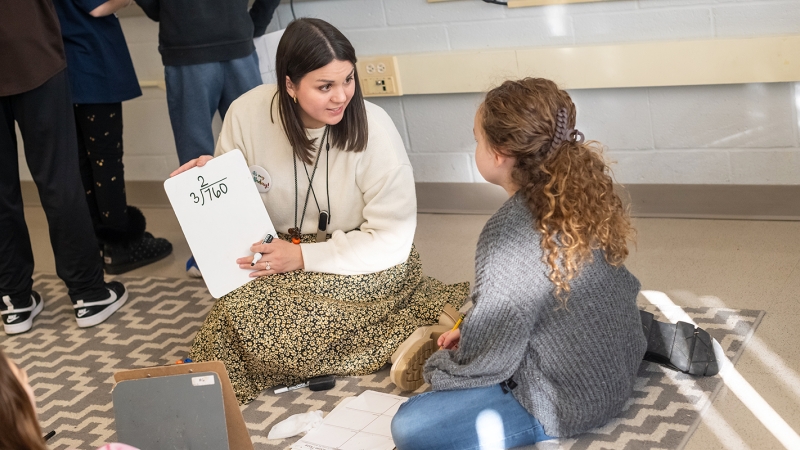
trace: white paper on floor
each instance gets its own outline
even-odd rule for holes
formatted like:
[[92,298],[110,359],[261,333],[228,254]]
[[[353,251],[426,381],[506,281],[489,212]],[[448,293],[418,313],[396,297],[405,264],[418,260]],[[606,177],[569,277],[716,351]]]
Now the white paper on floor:
[[290,448],[295,450],[392,450],[394,446],[390,427],[392,418],[400,406],[408,398],[368,390],[354,398],[344,398],[324,419],[322,424],[313,429]]

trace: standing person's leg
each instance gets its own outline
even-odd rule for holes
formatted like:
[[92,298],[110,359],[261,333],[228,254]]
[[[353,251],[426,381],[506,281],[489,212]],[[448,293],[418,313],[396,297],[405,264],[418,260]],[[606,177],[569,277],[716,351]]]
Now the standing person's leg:
[[228,61],[222,63],[225,76],[220,101],[219,99],[218,110],[223,120],[231,103],[243,94],[256,87],[263,84],[262,78],[260,73],[257,53],[254,51],[251,56]]
[[12,98],[12,108],[23,138],[27,162],[40,194],[40,199],[48,221],[51,243],[55,257],[57,274],[66,284],[75,308],[78,325],[82,327],[95,325],[105,320],[125,302],[127,295],[125,288],[118,282],[104,283],[102,265],[83,188],[81,184],[78,163],[77,139],[66,69],[38,88]]
[[[203,64],[180,66],[165,66],[165,78],[169,113],[180,165],[203,155],[213,155],[215,144],[212,128],[212,120],[220,100],[225,75],[222,68],[222,63],[216,62]],[[193,257],[190,257],[186,265],[188,275],[195,277],[203,276]]]
[[440,449],[510,448],[532,444],[552,438],[545,434],[542,425],[520,405],[511,392],[497,384],[485,387],[448,391],[437,391],[424,393],[411,398],[401,405],[391,423],[392,437],[398,450]]
[[40,87],[15,97],[12,104],[23,139],[27,162],[39,191],[41,201],[48,221],[51,242],[55,255],[57,275],[68,285],[70,297],[103,289],[103,278],[102,265],[95,240],[90,217],[79,178],[74,121],[67,83],[66,71],[62,71]]
[[221,95],[224,78],[221,63],[217,62],[182,66],[165,66],[165,78],[167,93],[168,108],[179,161],[181,165],[202,155],[213,155],[215,143],[212,130],[212,121]]
[[0,315],[2,315],[4,330],[7,334],[20,333],[31,329],[34,317],[43,309],[43,303],[37,293],[32,291],[32,276],[34,265],[29,233],[25,222],[18,167],[17,143],[11,97],[0,97],[0,298]]
[[[84,134],[81,128],[77,110],[78,104],[74,105],[75,111],[76,130],[77,138],[79,162],[79,167],[82,183],[86,197],[93,225],[95,229],[100,222],[100,215],[95,198],[94,183],[93,175],[90,161],[88,157],[88,151],[84,142],[89,139]],[[102,252],[102,246],[99,246],[99,247]]]
[[95,228],[103,227],[121,231],[126,229],[128,224],[127,201],[125,192],[122,141],[122,113],[121,102],[104,104],[74,104],[74,113],[78,136],[79,151],[81,163],[80,168],[89,208],[96,210]]
[[124,174],[122,133],[123,127],[121,102],[102,104],[79,104],[74,107],[81,159],[81,172],[88,205],[93,214],[95,233],[102,245],[106,272],[110,274],[123,273],[162,259],[171,253],[173,246],[164,238],[156,238],[146,232],[146,219],[139,209],[127,205]]

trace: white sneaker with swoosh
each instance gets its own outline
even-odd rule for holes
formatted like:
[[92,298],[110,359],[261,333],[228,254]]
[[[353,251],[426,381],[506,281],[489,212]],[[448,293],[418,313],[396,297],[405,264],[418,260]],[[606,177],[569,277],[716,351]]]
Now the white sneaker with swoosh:
[[33,320],[43,309],[44,303],[40,296],[37,292],[32,291],[30,295],[30,305],[20,308],[13,305],[11,298],[7,295],[2,296],[2,304],[0,304],[0,316],[1,314],[5,333],[9,335],[26,332],[32,328]]
[[107,298],[93,299],[90,301],[85,299],[73,300],[77,324],[82,328],[94,326],[103,322],[107,319],[125,303],[128,297],[128,293],[124,286],[119,282],[113,281],[105,284],[106,291],[108,296]]

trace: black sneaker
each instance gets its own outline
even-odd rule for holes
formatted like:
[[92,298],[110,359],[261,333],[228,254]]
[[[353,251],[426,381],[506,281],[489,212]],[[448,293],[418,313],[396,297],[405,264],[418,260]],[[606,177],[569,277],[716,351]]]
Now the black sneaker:
[[152,263],[160,260],[168,256],[172,251],[172,244],[164,238],[155,238],[150,232],[145,232],[141,238],[129,244],[111,245],[113,244],[105,244],[103,250],[104,268],[106,273],[111,274],[121,274]]
[[5,333],[9,335],[26,332],[32,328],[33,320],[43,309],[44,303],[39,294],[35,291],[31,291],[30,300],[29,304],[24,307],[14,307],[9,296],[2,296],[3,303],[0,307],[0,314],[2,316]]
[[76,319],[78,326],[82,328],[95,326],[103,322],[108,318],[124,304],[128,298],[128,294],[126,289],[122,283],[115,281],[105,283],[105,293],[106,297],[82,299],[74,301],[74,306]]

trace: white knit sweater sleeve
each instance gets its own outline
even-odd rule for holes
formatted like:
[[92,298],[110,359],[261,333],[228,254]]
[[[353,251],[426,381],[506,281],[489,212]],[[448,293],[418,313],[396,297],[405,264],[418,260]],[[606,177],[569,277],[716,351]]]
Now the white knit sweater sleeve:
[[331,273],[347,275],[372,273],[387,269],[408,259],[416,227],[416,198],[413,174],[401,137],[387,114],[381,109],[368,103],[369,131],[369,142],[358,163],[355,182],[360,190],[365,205],[362,212],[363,222],[357,231],[334,231],[331,239],[324,243],[301,244],[306,271]]

